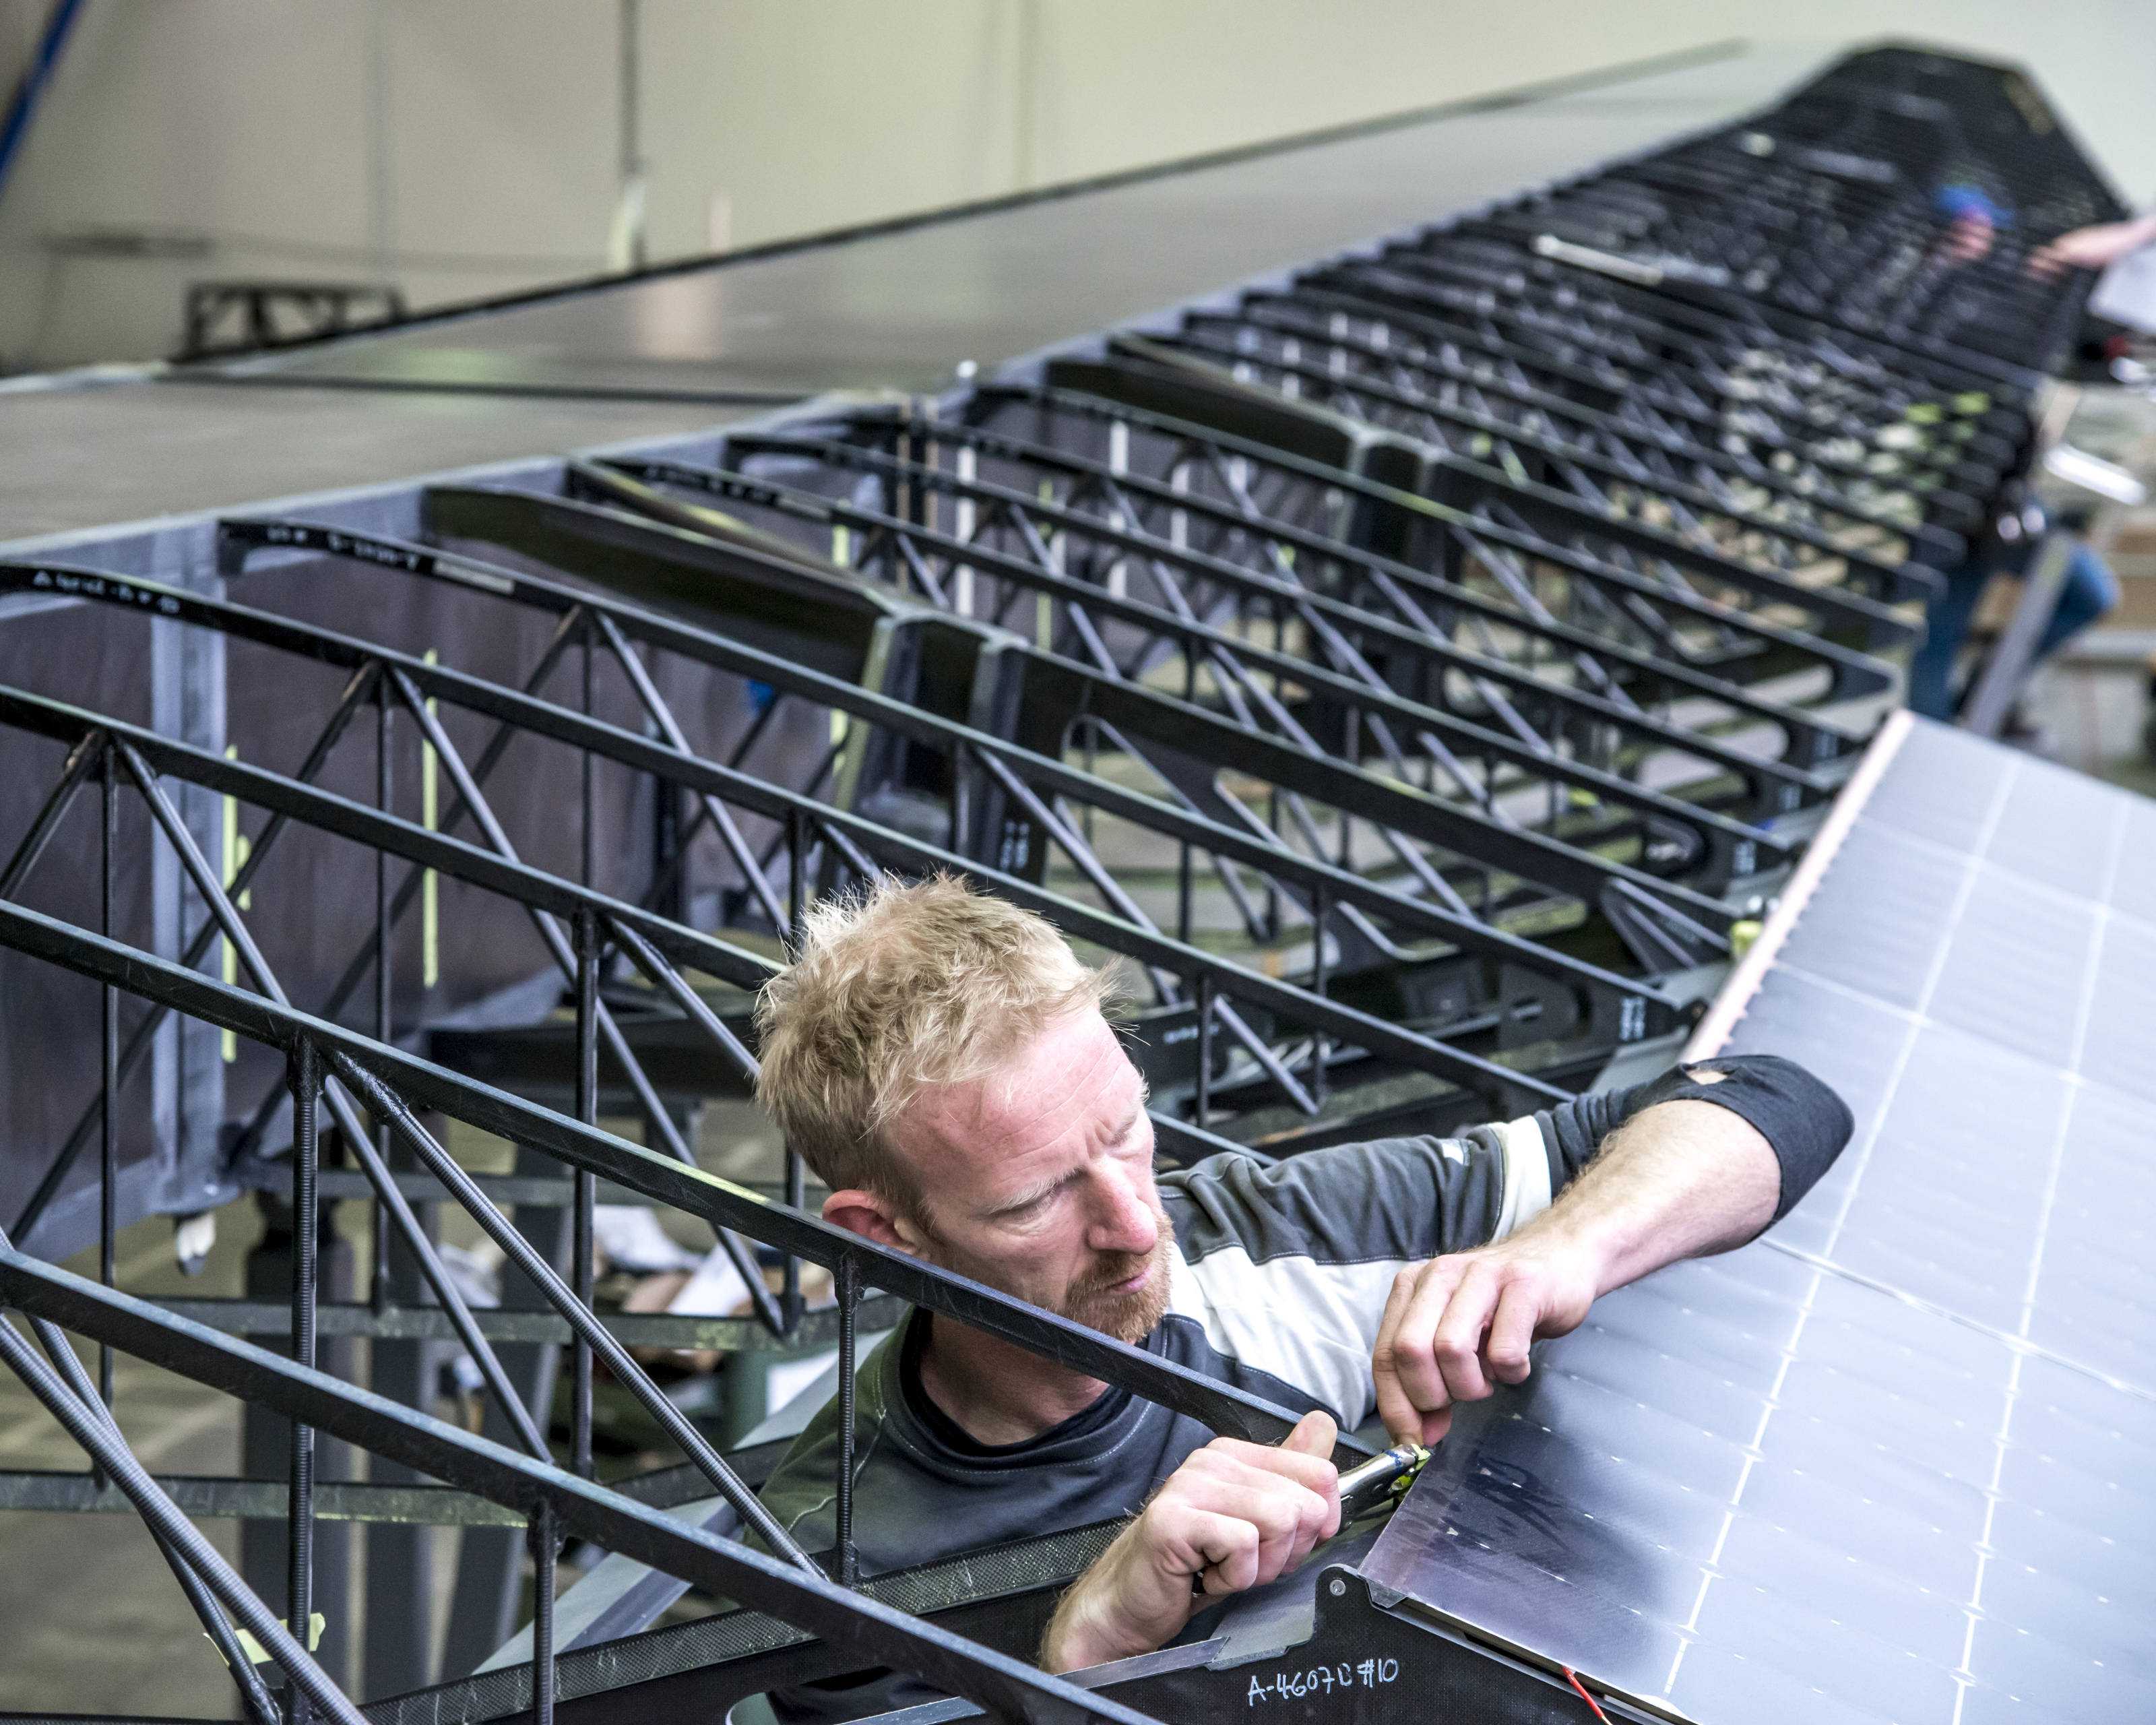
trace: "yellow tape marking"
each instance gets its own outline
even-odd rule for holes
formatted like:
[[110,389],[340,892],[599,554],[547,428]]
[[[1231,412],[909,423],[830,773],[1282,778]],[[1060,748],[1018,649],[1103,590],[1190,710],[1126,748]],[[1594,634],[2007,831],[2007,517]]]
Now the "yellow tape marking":
[[[228,794],[222,798],[223,873],[222,885],[228,891],[250,855],[251,845],[239,826],[238,798]],[[228,986],[237,985],[238,953],[232,942],[220,936],[221,979]],[[238,1043],[236,1033],[228,1029],[220,1033],[220,1050],[223,1060],[228,1065],[236,1060]],[[240,894],[235,907],[242,911],[251,909],[251,891]],[[239,759],[237,745],[228,745],[224,752],[228,761]]]
[[[439,882],[437,871],[430,868],[424,871],[422,883],[422,957],[423,988],[433,988],[439,981]],[[421,745],[421,794],[423,827],[431,833],[438,829],[438,762],[435,751],[423,736]],[[431,665],[439,663],[437,649],[429,649],[424,655],[424,663]],[[438,714],[438,703],[431,696],[425,701],[425,710],[431,717]]]

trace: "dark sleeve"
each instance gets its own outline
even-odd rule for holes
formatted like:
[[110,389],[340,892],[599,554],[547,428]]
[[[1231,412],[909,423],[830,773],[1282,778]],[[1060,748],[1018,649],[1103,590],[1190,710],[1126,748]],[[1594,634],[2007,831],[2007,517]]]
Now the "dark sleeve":
[[1195,1264],[1224,1250],[1241,1252],[1258,1264],[1295,1257],[1331,1266],[1417,1260],[1488,1239],[1497,1225],[1507,1181],[1504,1151],[1498,1128],[1477,1127],[1455,1137],[1395,1137],[1308,1151],[1267,1166],[1232,1153],[1211,1158],[1163,1177],[1161,1189],[1186,1259]]
[[865,1720],[930,1702],[948,1699],[947,1693],[908,1673],[878,1669],[768,1692],[764,1698],[778,1725],[841,1725],[841,1722]]
[[[1185,1258],[1194,1270],[1225,1271],[1232,1265],[1295,1266],[1296,1276],[1414,1261],[1507,1238],[1542,1213],[1620,1126],[1659,1101],[1694,1098],[1732,1110],[1759,1128],[1782,1167],[1777,1220],[1809,1190],[1839,1153],[1853,1128],[1850,1112],[1835,1093],[1792,1061],[1770,1055],[1743,1055],[1697,1062],[1689,1070],[1723,1073],[1719,1082],[1701,1083],[1679,1067],[1637,1086],[1573,1097],[1554,1108],[1510,1122],[1474,1127],[1452,1137],[1398,1137],[1318,1149],[1265,1166],[1231,1153],[1162,1177],[1161,1193]],[[1247,1309],[1260,1305],[1254,1287],[1238,1289],[1232,1303]],[[1312,1308],[1319,1303],[1313,1288],[1299,1287],[1295,1298]]]
[[[1854,1118],[1837,1093],[1794,1061],[1773,1055],[1717,1056],[1673,1068],[1651,1081],[1623,1090],[1581,1096],[1535,1117],[1548,1158],[1553,1193],[1573,1179],[1617,1128],[1656,1102],[1699,1100],[1731,1111],[1753,1126],[1771,1146],[1780,1166],[1780,1191],[1774,1220],[1786,1215],[1831,1166],[1853,1133]],[[1695,1074],[1720,1073],[1720,1081],[1700,1082]]]

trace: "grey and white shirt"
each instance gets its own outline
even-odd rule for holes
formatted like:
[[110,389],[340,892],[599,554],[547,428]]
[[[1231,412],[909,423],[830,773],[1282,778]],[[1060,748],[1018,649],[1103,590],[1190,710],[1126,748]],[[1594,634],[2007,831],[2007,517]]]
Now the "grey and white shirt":
[[[1555,1109],[1449,1137],[1405,1137],[1312,1151],[1269,1166],[1227,1153],[1161,1177],[1159,1194],[1173,1231],[1168,1312],[1142,1347],[1298,1412],[1322,1408],[1351,1430],[1374,1410],[1371,1355],[1394,1276],[1405,1266],[1505,1238],[1540,1214],[1624,1121],[1656,1101],[1693,1097],[1732,1110],[1759,1128],[1782,1163],[1779,1219],[1831,1164],[1851,1132],[1851,1115],[1835,1093],[1791,1061],[1755,1055],[1695,1064],[1722,1076],[1703,1084],[1679,1069],[1629,1090],[1573,1098]],[[917,1367],[928,1319],[915,1312],[860,1366],[856,1382],[855,1533],[864,1577],[1026,1537],[1131,1515],[1211,1433],[1195,1421],[1113,1387],[1084,1411],[1031,1440],[1001,1447],[979,1445],[936,1407],[923,1391]],[[762,1497],[812,1553],[831,1547],[838,1434],[835,1401],[814,1417],[766,1484]],[[782,1722],[852,1719],[931,1697],[913,1679],[886,1674],[878,1680],[807,1686],[772,1697]]]

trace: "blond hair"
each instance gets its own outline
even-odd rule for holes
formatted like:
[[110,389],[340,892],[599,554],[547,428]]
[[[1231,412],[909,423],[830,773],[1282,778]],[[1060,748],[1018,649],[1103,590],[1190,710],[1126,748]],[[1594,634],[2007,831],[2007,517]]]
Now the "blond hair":
[[893,1117],[922,1089],[980,1077],[1040,1030],[1075,1009],[1103,1005],[1114,988],[1112,969],[1092,970],[1081,962],[1051,925],[1037,915],[942,873],[914,883],[885,877],[858,896],[826,901],[810,910],[793,961],[763,988],[755,1009],[761,1043],[757,1096],[814,1173],[833,1190],[857,1187],[919,1212],[919,1194],[887,1137]]

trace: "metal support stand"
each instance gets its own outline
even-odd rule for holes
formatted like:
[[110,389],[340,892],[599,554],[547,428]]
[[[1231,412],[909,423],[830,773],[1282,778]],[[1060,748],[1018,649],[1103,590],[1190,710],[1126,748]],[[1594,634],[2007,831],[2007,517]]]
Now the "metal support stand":
[[[362,1694],[377,1697],[407,1692],[433,1681],[432,1651],[439,1535],[432,1527],[379,1522],[368,1525],[365,1536],[365,1624]],[[430,1409],[443,1349],[439,1343],[376,1339],[370,1345],[372,1390],[407,1407]],[[389,1297],[399,1307],[424,1304],[429,1297],[418,1265],[391,1230],[385,1230],[385,1283]],[[421,1482],[426,1476],[403,1465],[373,1456],[368,1468],[370,1481],[387,1486]],[[429,1240],[439,1240],[439,1204],[414,1205]],[[416,1166],[409,1151],[392,1138],[388,1161],[399,1173]]]
[[1984,737],[1999,736],[2035,665],[2037,644],[2056,610],[2076,542],[2071,534],[2056,531],[2049,534],[2031,560],[2015,612],[1981,667],[1960,712],[1960,726]]
[[[521,1620],[522,1568],[527,1546],[525,1533],[515,1529],[467,1527],[461,1535],[451,1611],[442,1656],[443,1673],[459,1676],[475,1669],[511,1635]],[[556,1345],[511,1344],[497,1348],[506,1374],[543,1430],[552,1400],[562,1350]],[[558,1270],[567,1269],[572,1219],[570,1208],[517,1206],[511,1217],[542,1255]],[[502,1307],[519,1310],[551,1309],[536,1287],[506,1265],[502,1274]],[[482,1435],[500,1443],[515,1444],[516,1436],[509,1421],[490,1398],[485,1412]],[[531,1175],[552,1170],[548,1159],[520,1150],[515,1172]]]
[[[326,1620],[322,1640],[313,1651],[322,1669],[341,1686],[348,1681],[352,1599],[349,1579],[352,1522],[323,1520],[314,1524],[311,1610]],[[291,1213],[285,1205],[265,1198],[259,1201],[268,1225],[264,1237],[249,1254],[244,1276],[248,1298],[289,1301],[293,1286],[295,1239]],[[239,1525],[239,1570],[249,1588],[273,1604],[285,1601],[289,1580],[290,1552],[287,1525],[279,1519],[247,1519]],[[290,1422],[249,1401],[242,1414],[240,1473],[249,1478],[284,1479],[290,1465],[292,1439]],[[320,1297],[325,1301],[349,1301],[356,1296],[357,1280],[353,1250],[329,1230],[326,1209],[320,1236]],[[334,1439],[318,1435],[315,1443],[315,1478],[338,1481],[352,1477],[350,1446]],[[357,1344],[350,1338],[325,1338],[317,1343],[316,1363],[321,1368],[349,1380],[357,1378]],[[293,1635],[305,1645],[308,1627],[295,1624]]]

